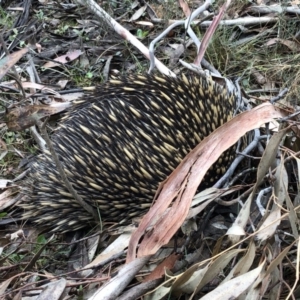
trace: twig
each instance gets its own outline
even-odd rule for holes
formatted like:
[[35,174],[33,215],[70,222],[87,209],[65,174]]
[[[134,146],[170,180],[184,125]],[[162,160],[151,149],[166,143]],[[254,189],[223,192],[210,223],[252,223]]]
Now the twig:
[[[126,29],[117,22],[107,13],[93,0],[76,0],[79,4],[83,4],[93,12],[98,17],[112,28],[122,37],[134,46],[148,59],[150,59],[150,56],[148,48],[137,39]],[[155,65],[162,74],[165,74],[169,76],[176,77],[176,75],[157,59],[155,57]]]
[[212,37],[224,14],[229,5],[230,4],[231,0],[227,0],[220,10],[219,14],[215,17],[214,18],[211,24],[211,25],[206,32],[202,40],[202,42],[199,51],[195,60],[194,63],[197,66],[199,66],[201,62],[208,45],[208,44]]
[[[220,22],[220,26],[234,26],[241,25],[245,26],[250,25],[260,25],[268,23],[274,23],[278,22],[279,19],[276,17],[246,17],[242,18],[239,18],[231,20],[223,20]],[[209,27],[212,23],[212,21],[204,21],[198,26],[205,27]]]
[[210,0],[206,0],[204,4],[199,7],[185,20],[180,20],[173,23],[156,38],[151,42],[149,46],[150,60],[150,67],[148,72],[150,73],[154,68],[155,63],[154,62],[154,47],[156,43],[169,33],[172,29],[176,27],[184,24],[187,32],[195,44],[197,48],[197,52],[198,52],[201,46],[201,44],[191,27],[191,24],[193,24],[193,20],[201,13],[206,10],[210,6],[212,1]]
[[152,290],[157,287],[157,286],[163,282],[163,278],[158,278],[160,279],[155,279],[150,281],[142,282],[126,291],[120,296],[115,299],[118,300],[127,300],[138,299],[144,295],[148,292]]
[[264,195],[272,191],[272,187],[267,187],[269,188],[266,188],[260,191],[256,199],[256,203],[262,217],[263,215],[264,217],[266,210],[261,203],[261,200],[263,196]]
[[281,90],[277,96],[271,98],[270,101],[273,105],[276,101],[278,101],[284,97],[287,93],[289,90],[290,89],[286,88],[282,90],[282,92]]
[[271,6],[267,6],[262,4],[262,5],[257,6],[255,5],[252,6],[247,9],[247,13],[251,12],[257,14],[273,14],[275,13],[280,14],[287,13],[296,14],[300,14],[300,9],[295,6],[286,7],[281,5],[276,4]]
[[254,130],[255,135],[253,140],[252,141],[239,155],[233,162],[230,167],[224,175],[219,180],[214,186],[214,187],[219,188],[221,188],[229,179],[233,174],[235,170],[240,163],[244,158],[244,154],[246,154],[252,151],[257,145],[259,141],[263,138],[265,138],[265,136],[260,136],[260,133],[258,129]]
[[[154,51],[154,47],[156,43],[169,33],[172,29],[185,23],[185,21],[181,20],[180,21],[176,21],[176,22],[172,24],[167,28],[152,41],[149,46],[149,53],[150,65],[148,73],[151,73],[154,68],[155,64],[156,64],[155,60]],[[199,45],[198,43],[197,48]],[[193,40],[195,43],[194,39]]]
[[244,176],[248,173],[252,172],[257,171],[257,168],[251,167],[249,168],[244,170],[238,174],[234,177],[233,178],[228,184],[228,188],[229,187],[233,186],[236,181],[240,178]]

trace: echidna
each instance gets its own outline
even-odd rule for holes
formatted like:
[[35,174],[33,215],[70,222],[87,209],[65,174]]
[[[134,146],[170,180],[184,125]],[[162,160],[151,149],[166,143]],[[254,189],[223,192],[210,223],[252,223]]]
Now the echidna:
[[[124,222],[140,214],[150,207],[158,185],[166,178],[189,152],[205,137],[218,127],[232,118],[236,105],[236,96],[210,79],[192,77],[188,79],[184,76],[177,79],[165,76],[135,75],[110,80],[107,84],[99,86],[93,94],[75,103],[73,107],[62,120],[59,127],[52,136],[52,141],[69,179],[78,194],[98,212],[102,221],[117,222]],[[24,210],[22,217],[40,226],[56,231],[73,231],[93,224],[94,218],[76,202],[62,182],[50,154],[43,154],[38,156],[29,173],[23,192],[24,196],[19,206]],[[216,175],[220,176],[233,158],[233,150],[225,153],[207,174],[205,181],[215,181]]]

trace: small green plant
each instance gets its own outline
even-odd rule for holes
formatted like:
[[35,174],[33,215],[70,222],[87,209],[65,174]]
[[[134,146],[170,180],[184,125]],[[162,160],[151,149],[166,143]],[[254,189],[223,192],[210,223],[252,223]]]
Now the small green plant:
[[61,26],[53,32],[57,33],[55,34],[61,34],[61,35],[65,33],[66,33],[70,26],[66,24]]
[[37,19],[41,21],[42,21],[46,18],[45,17],[43,10],[40,9],[36,14]]
[[6,28],[10,28],[12,26],[13,22],[11,17],[9,13],[4,10],[4,9],[0,7],[0,26],[5,24]]
[[19,45],[20,45],[21,48],[25,47],[26,45],[25,41],[20,41]]
[[1,212],[0,215],[0,219],[1,219],[7,215],[7,213],[5,212]]
[[19,31],[15,28],[12,29],[13,34],[9,36],[9,40],[11,41],[15,40],[15,39],[17,36],[19,32],[17,32]]
[[93,73],[90,71],[86,73],[86,77],[89,79],[92,79],[93,77]]
[[5,142],[7,145],[12,144],[15,140],[16,138],[16,134],[14,132],[10,131],[6,131],[4,134],[3,138]]
[[81,284],[77,290],[77,299],[79,300],[83,300],[84,299],[83,295],[84,297],[84,290],[82,285]]
[[137,36],[140,40],[141,39],[145,38],[148,34],[150,32],[146,31],[141,30],[143,29],[138,29],[137,32]]
[[17,253],[12,253],[14,254],[9,255],[9,260],[10,258],[11,262],[16,264],[21,262],[24,257],[25,256]]

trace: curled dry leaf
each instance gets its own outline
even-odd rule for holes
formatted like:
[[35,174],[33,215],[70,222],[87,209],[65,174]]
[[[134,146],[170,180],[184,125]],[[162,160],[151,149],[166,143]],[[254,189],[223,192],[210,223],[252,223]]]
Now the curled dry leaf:
[[298,227],[299,229],[299,220],[297,216],[295,208],[290,198],[290,196],[288,192],[288,176],[287,171],[284,164],[284,160],[282,157],[281,160],[280,164],[277,168],[275,175],[276,181],[275,179],[274,186],[275,194],[277,201],[273,205],[274,208],[277,209],[277,205],[281,207],[282,207],[284,203],[286,203],[286,207],[288,210],[288,216],[293,234],[296,240],[297,239],[299,238]]
[[[12,182],[11,180],[4,179],[0,179],[0,189],[6,188],[8,184]],[[2,159],[1,157],[0,159]]]
[[281,221],[281,212],[279,208],[276,209],[269,214],[261,226],[259,231],[257,235],[256,236],[258,240],[263,241],[267,239],[272,236],[279,225]]
[[[7,155],[8,151],[6,143],[0,138],[0,160],[1,160]],[[3,181],[1,185],[1,180],[0,182],[0,188],[3,188]]]
[[209,282],[225,269],[230,261],[239,254],[245,250],[241,249],[233,249],[224,253],[220,256],[214,261],[203,266],[203,262],[194,265],[187,270],[181,274],[176,276],[176,278],[172,286],[172,291],[178,294],[184,293],[189,294],[193,294],[197,293]]
[[296,210],[294,206],[286,189],[285,188],[286,197],[285,199],[287,207],[289,211],[288,216],[293,234],[295,239],[299,239],[299,229],[297,228],[300,228],[300,221],[297,215]]
[[265,44],[268,46],[275,45],[279,43],[286,46],[287,47],[292,51],[294,52],[298,52],[300,51],[300,47],[299,43],[295,41],[291,41],[286,39],[274,38],[275,39],[271,39]]
[[252,265],[255,258],[256,253],[255,252],[256,248],[254,243],[253,240],[252,240],[249,245],[246,253],[236,264],[231,270],[230,272],[227,276],[222,282],[222,284],[223,284],[231,279],[236,276],[241,275],[247,272],[248,272]]
[[[83,52],[80,50],[76,50],[69,52],[66,54],[58,57],[54,59],[54,61],[47,62],[47,63],[43,65],[43,68],[52,68],[58,66],[62,65],[60,64],[65,64],[78,58]],[[56,61],[57,61],[57,63],[53,62]]]
[[233,249],[225,252],[214,261],[212,263],[203,277],[204,278],[200,281],[202,282],[197,282],[197,284],[196,288],[194,292],[195,293],[199,292],[204,286],[212,280],[221,272],[226,268],[231,260],[235,257],[246,250],[242,249]]
[[[6,208],[11,206],[17,201],[16,197],[12,196],[14,195],[14,191],[11,189],[7,189],[1,193],[0,196],[0,211],[4,211]],[[1,187],[0,185],[0,188],[4,188],[5,187]]]
[[61,278],[61,279],[53,281],[48,284],[44,286],[42,286],[43,290],[39,295],[38,299],[47,299],[58,300],[62,297],[61,296],[65,289],[67,282],[65,278]]
[[[269,122],[274,118],[278,118],[282,117],[280,110],[276,108],[269,103],[265,103],[249,111],[244,112],[216,130],[187,155],[176,169],[172,173],[167,180],[163,182],[157,193],[154,205],[142,220],[138,229],[132,236],[128,249],[127,262],[132,261],[136,256],[140,257],[153,254],[163,245],[167,244],[182,224],[187,216],[192,199],[202,179],[207,171],[223,152],[233,145],[248,131],[258,128],[263,124]],[[166,213],[166,211],[172,202],[171,208]],[[142,243],[137,251],[138,242]],[[151,221],[156,217],[155,224]],[[152,229],[148,230],[151,224]]]
[[254,282],[262,271],[264,265],[264,261],[260,266],[248,272],[229,281],[225,283],[220,285],[215,289],[211,292],[202,297],[201,300],[212,300],[210,299],[218,300],[231,299],[235,299],[242,293],[252,284],[254,283]]
[[25,89],[36,89],[43,90],[47,88],[47,89],[51,90],[53,89],[51,89],[45,85],[40,84],[33,82],[23,82],[25,81],[21,82],[22,83],[22,87]]
[[154,26],[155,25],[151,22],[147,21],[138,21],[136,22],[135,23],[135,24],[148,27],[153,28]]
[[11,277],[1,283],[0,286],[0,295],[4,295],[12,280],[14,280],[14,277]]
[[12,66],[14,66],[22,57],[25,54],[30,50],[27,47],[8,55],[2,59],[0,61],[0,80],[2,79]]
[[[209,269],[210,268],[210,264],[208,264],[200,269],[193,270],[193,274],[189,274],[192,272],[185,272],[179,276],[178,276],[183,283],[181,284],[183,285],[179,285],[180,281],[174,283],[173,288],[174,292],[180,293],[179,292],[184,293],[191,294],[196,290],[198,285],[201,284],[202,281],[205,275]],[[197,267],[197,264],[192,267],[187,271],[191,271],[193,267]]]
[[97,267],[96,266],[101,264],[107,260],[114,255],[122,251],[128,246],[131,234],[132,233],[123,233],[112,243],[92,261],[92,262],[85,266],[84,270],[80,272],[80,276],[84,277],[88,277],[93,271],[93,267]]
[[136,21],[137,20],[141,17],[147,8],[147,5],[143,5],[145,6],[140,7],[132,16],[129,21],[130,22]]
[[[222,195],[229,194],[234,191],[233,189],[230,191],[225,191],[220,189],[214,188],[208,188],[197,194],[193,199],[192,205],[188,215],[187,218],[188,219],[192,218],[198,214],[209,204],[217,198],[221,196]],[[202,203],[201,204],[201,205],[198,204]]]
[[183,12],[186,17],[189,17],[191,15],[191,11],[189,7],[187,2],[183,0],[179,0],[179,4],[182,9]]
[[286,133],[288,129],[284,129],[273,135],[268,144],[264,152],[261,160],[258,167],[257,174],[257,181],[254,187],[254,190],[248,198],[244,205],[240,211],[235,221],[232,225],[227,232],[227,234],[232,243],[236,243],[239,239],[238,236],[245,235],[244,228],[248,221],[250,214],[250,210],[254,194],[258,186],[260,185],[262,181],[276,157],[278,147]]
[[173,253],[161,262],[149,275],[145,277],[144,282],[153,280],[158,278],[162,278],[164,276],[166,268],[168,270],[169,270],[173,268],[177,260],[180,259],[181,255],[174,253]]
[[271,138],[265,150],[258,166],[257,175],[257,181],[254,188],[254,193],[256,189],[261,183],[269,169],[269,167],[273,164],[275,159],[277,155],[277,151],[278,147],[282,140],[285,135],[286,135],[288,128],[286,128],[274,134]]

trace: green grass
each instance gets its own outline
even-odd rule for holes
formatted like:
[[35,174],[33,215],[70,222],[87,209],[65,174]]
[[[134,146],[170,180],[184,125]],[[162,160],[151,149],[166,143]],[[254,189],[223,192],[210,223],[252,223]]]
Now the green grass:
[[11,14],[6,11],[0,6],[0,28],[3,29],[2,27],[4,26],[6,30],[10,28],[13,24],[13,19],[11,15]]

